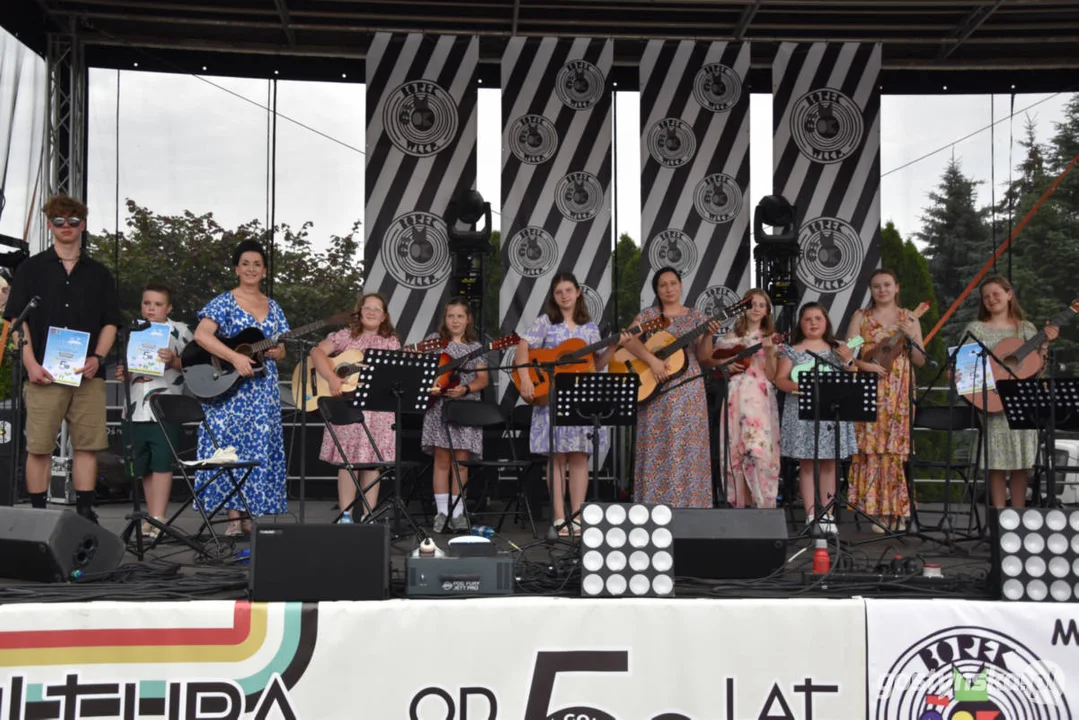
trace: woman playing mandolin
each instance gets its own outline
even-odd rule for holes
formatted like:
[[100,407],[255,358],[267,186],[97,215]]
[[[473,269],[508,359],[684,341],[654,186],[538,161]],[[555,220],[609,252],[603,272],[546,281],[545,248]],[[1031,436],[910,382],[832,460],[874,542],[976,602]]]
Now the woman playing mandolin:
[[[216,297],[198,312],[199,323],[194,334],[194,341],[209,353],[233,365],[244,380],[224,399],[204,404],[205,420],[221,447],[235,446],[239,458],[244,461],[258,461],[262,464],[252,471],[241,491],[248,507],[255,516],[285,513],[286,508],[286,470],[276,361],[285,356],[284,345],[272,347],[264,353],[264,371],[256,376],[252,359],[223,343],[217,336],[232,337],[251,327],[258,328],[267,338],[288,331],[289,325],[279,305],[261,292],[260,284],[266,275],[266,255],[261,243],[245,239],[233,252],[232,261],[239,283],[237,287]],[[241,518],[242,501],[237,494],[226,503],[230,520],[225,535],[237,537],[250,532],[250,520]],[[216,507],[231,491],[231,482],[221,477],[201,492],[199,499],[207,509]],[[201,425],[198,440],[198,457],[203,460],[213,455],[215,446]],[[196,471],[199,486],[213,478],[215,470]]]
[[[867,309],[855,311],[848,328],[847,339],[862,336],[867,342],[861,360],[854,360],[859,371],[878,373],[878,420],[872,423],[855,423],[858,452],[853,455],[850,470],[850,500],[890,530],[903,530],[911,511],[904,466],[909,452],[911,362],[921,367],[926,359],[918,350],[906,351],[904,340],[908,338],[921,347],[923,342],[920,325],[915,314],[899,305],[899,284],[894,271],[879,268],[870,277],[871,300]],[[872,531],[882,533],[882,528],[875,524]]]

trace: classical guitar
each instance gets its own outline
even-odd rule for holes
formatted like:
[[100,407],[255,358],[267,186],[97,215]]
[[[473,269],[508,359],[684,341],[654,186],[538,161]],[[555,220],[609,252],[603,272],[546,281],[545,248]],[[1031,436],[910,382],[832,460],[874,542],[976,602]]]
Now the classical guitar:
[[[759,342],[750,346],[740,343],[731,347],[718,348],[713,351],[713,359],[722,362],[738,356],[738,360],[730,361],[739,365],[744,369],[748,369],[752,362],[752,357],[763,348],[763,343]],[[772,335],[772,345],[778,345],[787,341],[789,333],[776,333]],[[712,372],[715,379],[723,379],[723,371],[716,367]]]
[[[185,383],[193,395],[201,400],[210,401],[221,397],[233,389],[241,377],[233,365],[211,354],[195,342],[189,342],[181,354],[181,362]],[[263,353],[286,339],[306,335],[327,326],[349,324],[352,312],[343,312],[328,318],[307,324],[267,339],[262,331],[254,327],[246,328],[233,337],[227,338],[218,336],[218,340],[231,349],[251,359],[256,376],[264,373]]]
[[[586,346],[584,339],[572,338],[564,341],[554,348],[529,350],[529,363],[533,366],[528,369],[529,375],[535,387],[534,398],[530,404],[535,405],[543,405],[548,402],[551,388],[551,378],[543,364],[563,362],[554,366],[555,374],[570,373],[586,373],[595,371],[593,354],[606,347],[619,341],[621,334],[616,334]],[[632,335],[654,332],[670,326],[669,318],[661,316],[626,330]],[[513,371],[512,376],[515,387],[520,393],[520,382],[519,371]]]
[[[904,345],[902,341],[905,336],[899,328],[895,328],[879,341],[869,345],[863,353],[861,359],[867,362],[874,362],[882,366],[885,370],[890,372],[896,359],[904,352]],[[923,302],[912,312],[913,318],[918,321],[930,308],[929,302]]]
[[435,392],[429,402],[429,406],[433,405],[446,391],[459,386],[461,382],[458,370],[471,360],[491,351],[498,351],[516,345],[521,341],[518,334],[514,333],[497,339],[458,358],[453,358],[445,352],[440,355],[438,372],[434,386]]
[[[811,372],[815,364],[819,365],[820,372],[830,372],[836,370],[833,366],[826,363],[818,363],[815,359],[807,362],[798,364],[793,366],[790,375],[790,379],[795,382],[799,382],[799,375],[804,372]],[[853,351],[859,348],[865,343],[865,339],[859,335],[845,342],[846,346]]]
[[[723,322],[747,312],[750,307],[750,300],[744,300],[728,308],[725,308],[682,336],[677,337],[668,332],[656,332],[644,344],[659,360],[664,361],[672,369],[667,380],[672,380],[684,374],[688,365],[685,348],[709,331],[709,327],[714,321]],[[640,380],[638,395],[638,402],[642,403],[650,399],[660,385],[647,362],[635,356],[628,350],[623,348],[617,352],[609,368],[610,372],[636,373]]]
[[[316,411],[319,398],[331,396],[328,381],[315,369],[313,361],[309,356],[307,367],[308,374],[306,384],[301,376],[302,366],[298,364],[292,374],[292,397],[297,407],[301,407],[308,412]],[[342,380],[342,393],[354,391],[359,385],[356,376],[363,367],[364,350],[351,349],[330,358],[334,374]],[[446,345],[440,338],[433,338],[416,344],[403,347],[402,350],[423,353],[441,349]]]
[[[1037,349],[1048,340],[1043,328],[1025,342],[1019,337],[1001,339],[992,349],[992,354],[1003,362],[1003,367],[994,359],[989,360],[994,382],[1018,378],[1023,379],[1031,378],[1043,369],[1043,360]],[[983,405],[982,391],[980,383],[976,389],[961,395],[976,407],[991,413],[1002,412],[1003,406],[999,395],[994,389],[987,392],[987,402]],[[1079,297],[1071,301],[1069,307],[1049,321],[1049,325],[1059,328],[1068,323],[1079,310]]]

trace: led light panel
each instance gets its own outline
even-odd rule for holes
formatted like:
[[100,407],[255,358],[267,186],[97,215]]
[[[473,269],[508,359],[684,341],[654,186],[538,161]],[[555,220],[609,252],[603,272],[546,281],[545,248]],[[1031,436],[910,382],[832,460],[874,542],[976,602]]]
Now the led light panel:
[[583,597],[674,597],[674,578],[673,535],[670,528],[673,515],[670,506],[662,505],[589,503],[582,508],[581,561],[581,593]]
[[1013,601],[1079,602],[1079,510],[1028,508],[1006,508],[996,512],[996,521],[992,526],[992,554],[994,571],[999,580],[1002,599]]

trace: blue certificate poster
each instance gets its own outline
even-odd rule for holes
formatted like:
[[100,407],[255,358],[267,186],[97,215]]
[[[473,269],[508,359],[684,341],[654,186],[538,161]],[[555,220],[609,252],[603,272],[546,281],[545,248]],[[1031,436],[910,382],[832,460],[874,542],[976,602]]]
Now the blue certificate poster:
[[167,323],[151,323],[149,328],[144,330],[130,333],[127,351],[128,366],[130,373],[152,376],[164,376],[164,363],[158,356],[159,350],[168,348],[170,329]]
[[[963,346],[949,348],[949,353],[955,353],[955,375],[953,379],[958,394],[968,394],[982,391],[983,379],[983,360],[981,356],[981,346],[976,343],[972,343]],[[990,367],[986,383],[988,391],[995,391],[995,380]]]
[[75,372],[83,367],[88,353],[89,333],[63,328],[49,327],[43,366],[53,378],[54,383],[76,387],[81,384],[82,375]]

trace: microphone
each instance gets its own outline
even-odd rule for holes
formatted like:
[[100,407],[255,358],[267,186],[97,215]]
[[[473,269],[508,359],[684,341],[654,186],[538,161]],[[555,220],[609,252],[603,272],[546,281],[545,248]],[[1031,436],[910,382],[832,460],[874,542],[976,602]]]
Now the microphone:
[[28,302],[22,311],[12,324],[11,332],[17,332],[27,319],[33,310],[37,307],[41,300],[40,296],[33,296]]

